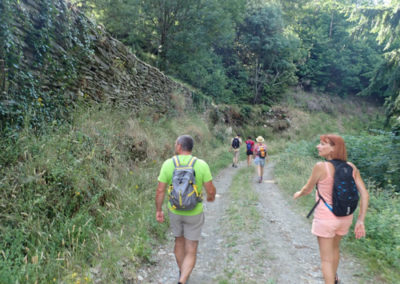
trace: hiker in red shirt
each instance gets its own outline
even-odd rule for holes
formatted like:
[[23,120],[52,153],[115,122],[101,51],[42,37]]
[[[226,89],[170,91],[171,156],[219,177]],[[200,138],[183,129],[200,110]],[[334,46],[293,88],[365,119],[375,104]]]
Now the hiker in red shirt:
[[246,143],[246,147],[247,151],[246,150],[247,157],[247,161],[249,167],[251,165],[252,157],[254,149],[254,146],[255,142],[251,139],[250,135],[245,142]]

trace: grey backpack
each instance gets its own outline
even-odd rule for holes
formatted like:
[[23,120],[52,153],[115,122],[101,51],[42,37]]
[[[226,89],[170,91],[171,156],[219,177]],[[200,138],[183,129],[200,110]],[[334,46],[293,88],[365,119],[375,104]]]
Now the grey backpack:
[[192,157],[187,165],[181,165],[178,156],[174,156],[172,159],[174,163],[175,168],[172,179],[172,183],[169,187],[168,194],[169,192],[169,201],[173,209],[182,210],[190,210],[194,209],[198,202],[202,202],[202,198],[198,191],[196,184],[195,177],[194,165],[198,158]]

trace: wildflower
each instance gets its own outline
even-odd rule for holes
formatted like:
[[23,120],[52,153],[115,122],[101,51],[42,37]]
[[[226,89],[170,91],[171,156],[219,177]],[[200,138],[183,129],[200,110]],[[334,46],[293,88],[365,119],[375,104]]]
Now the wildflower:
[[129,172],[130,175],[133,175],[133,171],[131,169]]
[[140,186],[136,185],[136,189],[139,189],[139,187]]
[[75,278],[77,275],[77,273],[75,272],[73,273],[72,274],[72,278]]
[[78,196],[80,195],[80,192],[75,192],[75,195]]
[[43,101],[43,100],[40,96],[37,100],[40,106],[44,106]]

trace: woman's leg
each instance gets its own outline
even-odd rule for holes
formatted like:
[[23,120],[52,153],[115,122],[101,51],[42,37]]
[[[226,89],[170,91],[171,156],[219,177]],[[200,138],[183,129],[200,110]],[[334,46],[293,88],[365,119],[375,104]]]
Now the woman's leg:
[[342,238],[342,236],[338,235],[337,234],[334,238],[334,260],[333,267],[335,274],[336,275],[339,264],[340,256],[340,242]]
[[340,253],[339,248],[341,237],[337,235],[333,238],[328,238],[318,237],[319,251],[320,249],[321,267],[322,271],[325,282],[325,284],[334,284],[335,280],[335,277],[339,261]]

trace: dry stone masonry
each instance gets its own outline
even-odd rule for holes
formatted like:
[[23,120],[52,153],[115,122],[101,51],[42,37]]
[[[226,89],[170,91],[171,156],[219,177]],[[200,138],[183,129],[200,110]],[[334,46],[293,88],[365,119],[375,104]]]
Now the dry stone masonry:
[[[3,103],[13,102],[12,94],[17,93],[21,79],[9,75],[15,73],[18,65],[18,70],[28,70],[32,77],[29,81],[36,82],[41,92],[60,90],[61,95],[69,101],[75,101],[80,97],[100,102],[109,102],[120,106],[137,110],[148,107],[158,113],[163,114],[174,108],[178,96],[178,101],[185,101],[178,106],[186,108],[190,108],[192,104],[192,94],[190,90],[166,76],[159,70],[140,60],[123,44],[109,35],[105,30],[88,19],[66,0],[22,0],[9,5],[10,21],[6,27],[12,37],[10,41],[2,46],[10,46],[0,52],[0,64],[1,71],[0,89]],[[9,56],[11,51],[18,55],[14,59]],[[8,91],[13,88],[14,93]]]

